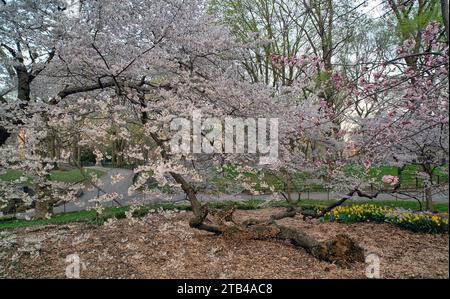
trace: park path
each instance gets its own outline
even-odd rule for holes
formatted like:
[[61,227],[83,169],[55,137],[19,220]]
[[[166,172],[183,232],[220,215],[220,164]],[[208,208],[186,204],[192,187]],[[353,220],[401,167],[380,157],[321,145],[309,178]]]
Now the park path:
[[[130,202],[133,198],[128,195],[128,189],[132,184],[132,180],[134,174],[132,170],[122,169],[116,168],[94,167],[87,167],[87,168],[99,170],[105,172],[105,175],[100,178],[102,184],[101,189],[105,191],[105,193],[115,193],[119,194],[122,199],[119,202],[124,204]],[[90,202],[90,200],[95,199],[99,195],[105,194],[103,192],[99,192],[96,188],[89,188],[89,187],[84,190],[84,194],[75,202],[70,202],[58,207],[54,208],[54,213],[60,213],[78,211],[87,209],[91,207],[95,206],[95,202]],[[113,184],[111,176],[120,175],[124,178],[120,181]]]
[[[106,173],[101,179],[102,183],[102,189],[107,193],[116,193],[120,195],[121,199],[116,202],[113,201],[106,204],[105,207],[120,206],[127,206],[133,204],[145,205],[166,202],[180,202],[185,201],[185,195],[181,194],[154,196],[147,196],[141,193],[138,193],[131,196],[128,193],[128,188],[132,185],[132,181],[134,174],[132,170],[112,168],[96,167],[89,167],[100,170]],[[86,189],[81,197],[75,202],[71,202],[54,208],[54,213],[57,214],[68,212],[72,212],[85,210],[91,207],[95,206],[95,202],[90,201],[98,196],[98,189],[91,190]],[[218,195],[212,194],[198,194],[198,198],[202,201],[235,201],[258,200],[268,200],[273,197],[270,195],[254,195],[244,194],[230,195],[222,194]],[[304,192],[300,194],[302,200],[326,200],[339,198],[332,192]],[[404,195],[398,195],[382,194],[376,199],[379,200],[393,201],[398,200],[413,200]],[[433,197],[435,202],[449,202],[448,191],[447,194],[437,194]],[[117,183],[113,184],[111,177],[120,174],[125,178]],[[32,217],[35,211],[29,211],[26,213],[17,216],[27,216]],[[352,200],[359,201],[368,201],[364,198],[360,198],[356,196]],[[294,199],[298,199],[298,193],[291,193]],[[417,192],[411,192],[412,195],[417,196]]]
[[[177,194],[169,196],[147,196],[141,193],[134,194],[133,196],[128,195],[128,188],[132,185],[133,171],[124,169],[96,167],[91,167],[107,173],[101,179],[103,183],[103,189],[108,193],[118,193],[122,198],[116,202],[110,202],[106,206],[127,206],[131,204],[152,204],[164,202],[180,202],[185,200],[185,194]],[[218,195],[210,194],[199,194],[198,196],[201,201],[233,201],[258,200],[268,200],[273,196],[269,195],[254,195],[244,194],[230,195],[222,194]],[[56,207],[54,211],[56,213],[70,212],[84,210],[95,205],[95,202],[88,202],[97,196],[97,189],[90,191],[85,191],[84,195],[75,203],[68,203],[64,206]],[[304,192],[300,194],[301,199],[314,200],[328,200],[338,198],[333,192]],[[412,200],[408,196],[402,195],[397,195],[383,194],[378,197],[378,200],[396,201],[397,200]],[[434,196],[434,202],[449,202],[448,194],[438,194]],[[115,184],[112,183],[111,176],[121,174],[125,179]],[[353,200],[367,201],[367,199],[354,196]],[[294,199],[298,199],[298,193],[291,193]],[[412,195],[417,196],[417,192],[411,192]]]

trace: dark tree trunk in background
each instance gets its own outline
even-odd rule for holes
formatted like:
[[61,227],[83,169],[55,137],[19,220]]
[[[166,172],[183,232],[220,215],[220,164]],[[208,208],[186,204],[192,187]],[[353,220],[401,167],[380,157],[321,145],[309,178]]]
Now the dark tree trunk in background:
[[[20,108],[23,109],[27,106],[27,104],[30,100],[31,89],[30,85],[34,78],[27,70],[22,58],[16,58],[17,65],[13,68],[16,72],[17,80],[18,84],[17,89],[17,98],[23,102],[26,102],[20,104]],[[0,126],[0,146],[4,145],[6,141],[10,136],[6,129]]]
[[[25,65],[19,64],[14,68],[17,75],[18,85],[17,89],[18,99],[24,102],[20,104],[20,108],[23,109],[25,108],[30,99],[30,84],[33,78],[27,71]],[[10,136],[6,129],[0,126],[0,146],[5,145],[6,141]]]
[[112,163],[114,167],[119,168],[123,167],[124,165],[123,152],[125,148],[125,141],[119,138],[112,142],[112,155],[111,153],[112,159]]
[[[31,91],[30,85],[33,79],[33,78],[28,72],[25,66],[23,64],[16,67],[15,68],[17,74],[18,84],[18,97],[21,101],[28,102],[30,101],[30,97]],[[21,105],[22,108],[26,107],[26,103]]]
[[[51,61],[55,55],[55,49],[52,49],[48,54],[47,60],[44,63],[44,67],[42,67],[38,70],[33,70],[34,65],[35,61],[32,60],[33,64],[27,68],[27,66],[23,56],[21,52],[22,44],[21,46],[22,40],[18,38],[15,43],[17,47],[15,49],[3,43],[0,44],[0,48],[1,47],[5,48],[14,59],[14,67],[15,74],[17,81],[17,98],[23,102],[19,105],[21,109],[25,109],[30,101],[31,91],[31,84],[36,77],[40,74]],[[0,146],[4,144],[9,135],[3,133],[4,129],[0,127]],[[15,125],[19,125],[19,123]]]
[[[428,163],[423,163],[420,165],[423,172],[427,174],[428,177],[424,180],[424,189],[426,205],[426,210],[432,212],[433,210],[433,184],[434,186],[433,179],[433,166]],[[423,158],[426,159],[426,157]]]
[[53,215],[53,205],[48,202],[40,200],[37,200],[35,206],[35,219],[42,220],[42,219],[46,219],[47,215]]
[[79,141],[80,137],[78,135],[74,135],[71,146],[71,157],[73,161],[76,165],[81,165],[81,149],[79,145]]
[[427,211],[433,212],[433,207],[432,190],[431,185],[427,185],[429,186],[426,186],[425,190],[426,208]]
[[53,209],[54,203],[52,199],[50,199],[51,193],[50,188],[46,186],[42,187],[37,187],[37,191],[38,199],[35,203],[35,219],[44,219],[49,215],[53,215]]
[[10,137],[10,133],[5,129],[6,128],[0,127],[0,146],[4,145],[9,137]]
[[441,9],[443,21],[445,27],[445,31],[447,39],[447,45],[449,42],[449,34],[450,36],[449,29],[449,5],[448,0],[441,0]]

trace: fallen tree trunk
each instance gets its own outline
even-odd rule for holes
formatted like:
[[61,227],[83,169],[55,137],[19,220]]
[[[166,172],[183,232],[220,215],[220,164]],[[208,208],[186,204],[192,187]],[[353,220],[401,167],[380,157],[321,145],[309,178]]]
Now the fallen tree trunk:
[[[343,267],[347,267],[356,262],[364,262],[364,250],[347,235],[340,234],[330,240],[324,241],[319,241],[314,238],[303,231],[286,226],[278,224],[274,218],[282,219],[281,215],[285,214],[285,217],[293,217],[291,210],[272,216],[268,221],[260,221],[251,219],[238,224],[232,215],[234,209],[215,211],[214,214],[219,214],[223,217],[213,217],[214,225],[206,224],[209,210],[208,206],[203,206],[203,214],[199,217],[194,217],[195,221],[191,221],[190,226],[212,232],[218,235],[222,235],[226,238],[243,240],[247,239],[260,240],[275,240],[288,241],[295,246],[301,247],[315,257],[321,260],[336,264]],[[228,226],[226,222],[234,223]]]
[[304,232],[287,227],[278,225],[276,226],[280,231],[276,238],[290,241],[293,245],[301,247],[318,259],[330,262],[345,267],[347,267],[356,262],[364,262],[364,250],[354,241],[347,235],[343,234],[338,234],[331,240],[319,242]]
[[[265,221],[251,219],[239,224],[233,217],[236,206],[222,210],[215,210],[210,208],[207,204],[203,206],[196,196],[196,192],[189,182],[186,181],[180,173],[170,172],[170,174],[173,178],[181,187],[190,203],[194,216],[189,223],[191,227],[209,232],[229,238],[264,240],[274,239],[278,240],[287,241],[294,245],[304,249],[318,259],[333,263],[345,267],[355,262],[364,262],[364,254],[363,249],[354,242],[351,238],[346,235],[338,235],[331,240],[323,242],[317,240],[302,231],[277,224],[276,221],[289,217],[294,217],[303,211],[301,209],[290,206],[285,212],[274,215]],[[164,143],[156,133],[151,133],[151,137],[160,148],[160,153],[163,159],[169,160],[170,156],[167,151]],[[141,120],[144,126],[148,119],[145,112]],[[212,221],[207,216],[212,216]]]

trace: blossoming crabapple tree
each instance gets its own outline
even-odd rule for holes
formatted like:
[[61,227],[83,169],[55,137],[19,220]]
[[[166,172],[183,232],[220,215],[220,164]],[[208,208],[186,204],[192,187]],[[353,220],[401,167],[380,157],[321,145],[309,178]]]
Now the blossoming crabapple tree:
[[[448,184],[444,182],[440,184],[433,179],[437,169],[448,173],[448,43],[443,37],[443,28],[437,22],[431,22],[421,35],[421,52],[417,52],[415,39],[406,40],[397,50],[397,58],[382,62],[367,62],[357,82],[352,82],[337,72],[331,74],[331,85],[338,89],[345,105],[342,112],[337,112],[327,107],[326,103],[322,102],[329,115],[328,121],[339,118],[339,123],[347,126],[335,126],[333,130],[328,129],[327,141],[333,136],[337,138],[345,136],[348,142],[343,142],[344,146],[352,146],[353,155],[345,157],[340,166],[355,162],[365,167],[362,176],[353,175],[349,176],[348,172],[337,172],[347,178],[344,186],[349,187],[350,192],[335,204],[330,206],[326,211],[344,202],[353,194],[369,198],[375,198],[384,192],[403,194],[416,199],[420,202],[420,198],[402,191],[402,183],[398,176],[385,176],[382,181],[393,188],[387,191],[378,184],[379,190],[370,194],[361,192],[361,188],[369,183],[377,185],[368,174],[370,167],[376,165],[392,165],[397,167],[400,174],[409,165],[420,166],[417,175],[425,181],[425,196],[427,203],[427,210],[432,210],[432,194],[448,190]],[[274,61],[282,67],[287,64],[295,64],[301,67],[304,63],[303,59],[285,57],[274,57]],[[370,108],[373,115],[355,114],[355,108],[362,101]],[[333,159],[325,162],[330,169],[333,165],[339,151],[335,148]],[[402,60],[409,61],[412,56],[416,62],[413,68]],[[339,179],[332,177],[329,172],[327,177],[332,179],[334,183],[339,183]],[[356,178],[354,182],[349,181],[350,177]]]
[[[417,176],[424,179],[427,210],[432,210],[432,194],[448,188],[448,184],[440,184],[433,179],[437,169],[448,173],[449,135],[449,127],[448,72],[449,68],[448,51],[448,42],[443,39],[441,34],[444,29],[438,23],[432,22],[426,28],[421,37],[421,43],[424,49],[419,53],[412,53],[416,43],[414,39],[406,40],[397,50],[397,58],[377,67],[377,72],[370,78],[361,78],[359,94],[368,99],[371,95],[378,94],[376,104],[378,112],[374,117],[358,121],[356,125],[359,129],[355,131],[357,143],[362,150],[360,154],[368,164],[384,163],[393,165],[398,167],[400,174],[407,165],[416,165],[420,168]],[[401,186],[401,182],[396,178],[384,178],[398,190]],[[412,55],[418,63],[413,67],[402,64],[401,60],[408,60]]]

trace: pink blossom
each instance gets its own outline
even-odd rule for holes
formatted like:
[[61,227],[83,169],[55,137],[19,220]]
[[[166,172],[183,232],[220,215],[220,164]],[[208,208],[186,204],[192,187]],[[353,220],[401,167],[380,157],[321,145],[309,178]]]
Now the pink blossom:
[[403,45],[403,49],[408,52],[412,50],[416,46],[416,42],[415,40],[411,38],[412,39],[408,39],[404,41]]
[[428,44],[432,44],[435,42],[437,35],[439,32],[439,24],[435,22],[431,22],[426,28],[422,36],[423,40]]
[[391,185],[392,186],[396,186],[399,182],[399,178],[396,176],[388,175],[384,175],[386,176],[383,176],[382,180],[383,182]]

